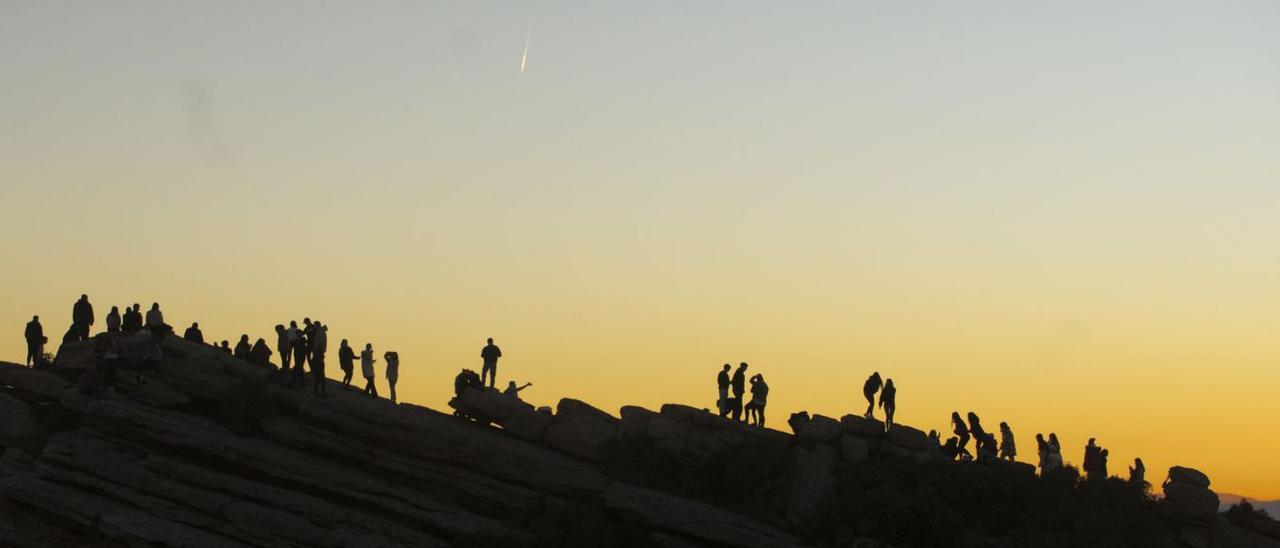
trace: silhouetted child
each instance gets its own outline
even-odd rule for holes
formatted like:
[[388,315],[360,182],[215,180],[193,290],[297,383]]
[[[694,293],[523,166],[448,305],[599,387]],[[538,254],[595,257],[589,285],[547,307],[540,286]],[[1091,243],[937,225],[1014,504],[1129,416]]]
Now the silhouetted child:
[[233,355],[232,349],[231,349],[227,340],[223,340],[218,348],[228,355]]
[[1001,422],[999,426],[1001,435],[1000,446],[1000,458],[1011,461],[1015,460],[1017,452],[1013,434],[1007,422]]
[[886,416],[885,423],[885,428],[886,432],[891,429],[896,408],[896,389],[892,379],[887,379],[881,391],[879,404],[885,411]]
[[869,418],[873,418],[875,405],[875,396],[883,384],[880,376],[878,372],[874,372],[864,383],[863,392],[868,404],[867,410],[863,417]]
[[393,403],[397,401],[396,392],[396,385],[398,378],[398,353],[394,351],[389,351],[384,354],[385,364],[385,376],[388,381],[390,401]]

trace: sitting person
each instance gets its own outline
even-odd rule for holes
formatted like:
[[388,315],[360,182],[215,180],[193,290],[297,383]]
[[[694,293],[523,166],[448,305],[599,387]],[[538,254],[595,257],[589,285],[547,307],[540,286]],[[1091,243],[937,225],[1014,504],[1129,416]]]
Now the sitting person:
[[252,364],[265,367],[272,365],[269,360],[273,353],[266,343],[264,339],[259,338],[250,349],[247,361]]
[[504,395],[519,398],[519,392],[527,388],[532,386],[532,383],[526,383],[522,386],[517,387],[516,383],[513,381],[509,381],[507,388],[503,392]]
[[234,357],[244,360],[248,360],[252,349],[252,347],[248,339],[248,335],[246,334],[241,337],[235,348],[233,353]]
[[200,344],[204,343],[203,335],[197,323],[193,323],[190,327],[185,330],[184,335],[185,340]]

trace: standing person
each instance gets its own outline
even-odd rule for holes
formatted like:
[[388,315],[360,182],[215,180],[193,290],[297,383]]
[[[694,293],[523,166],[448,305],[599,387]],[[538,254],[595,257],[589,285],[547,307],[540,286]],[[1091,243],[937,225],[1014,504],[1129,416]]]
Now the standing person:
[[980,423],[980,418],[973,412],[971,410],[968,414],[969,429],[970,433],[975,440],[975,443],[980,443],[985,437],[987,433]]
[[863,391],[865,399],[868,401],[868,407],[864,417],[870,419],[874,419],[875,396],[882,386],[882,382],[881,377],[878,372],[874,372],[864,383]]
[[288,333],[282,324],[277,324],[274,329],[277,335],[277,349],[279,353],[282,364],[281,371],[287,371],[290,367],[292,351],[292,342]]
[[200,344],[204,343],[203,335],[199,327],[197,322],[193,322],[191,326],[184,332],[184,339],[193,342]]
[[390,401],[394,403],[397,401],[396,392],[396,385],[398,378],[398,353],[394,351],[389,351],[384,354],[385,364],[385,374],[389,387],[389,391]]
[[235,347],[232,355],[236,358],[248,361],[253,346],[249,342],[249,338],[247,334],[242,334],[242,336]]
[[953,412],[952,416],[953,432],[958,439],[958,449],[962,452],[966,451],[966,447],[970,437],[970,431],[958,412]]
[[314,336],[317,327],[309,317],[304,319],[304,326],[303,333],[305,337],[306,345],[305,344],[306,354],[309,359],[313,352]]
[[488,387],[492,388],[495,386],[497,365],[498,359],[503,356],[499,347],[495,345],[492,338],[488,338],[486,346],[482,350],[481,356],[483,360],[481,375],[482,385],[487,377]]
[[1098,461],[1100,448],[1096,444],[1095,438],[1089,438],[1085,448],[1082,466],[1084,470],[1087,479],[1091,480],[1098,479],[1099,475]]
[[24,337],[27,343],[27,349],[26,366],[34,366],[42,357],[45,338],[42,326],[39,321],[39,316],[35,315],[31,321],[26,324],[24,333]]
[[327,351],[327,326],[323,325],[317,320],[314,324],[315,328],[312,343],[311,370],[313,375],[313,381],[315,384],[315,396],[321,398],[325,398],[326,394],[325,355]]
[[131,308],[127,307],[122,319],[122,330],[126,333],[131,334],[135,333],[141,329],[143,320],[140,310],[140,304],[134,303]]
[[741,362],[731,378],[731,388],[733,396],[737,401],[737,409],[742,409],[743,397],[745,393],[746,376],[745,373],[749,366],[746,362]]
[[342,386],[349,389],[353,375],[355,354],[347,339],[343,339],[340,343],[339,355],[340,367],[344,373],[342,381]]
[[168,331],[169,329],[165,323],[163,314],[158,303],[153,303],[152,307],[146,314],[146,327],[153,332],[157,331]]
[[887,379],[880,393],[879,406],[884,408],[886,416],[885,423],[885,429],[887,433],[892,428],[894,414],[896,409],[896,389],[892,379]]
[[1049,456],[1050,448],[1042,433],[1036,433],[1036,439],[1038,451],[1038,466],[1041,476],[1044,476],[1048,468]]
[[95,317],[93,309],[88,299],[87,295],[82,294],[80,298],[73,306],[73,324],[76,326],[79,340],[89,340],[90,328],[95,322]]
[[1061,444],[1056,434],[1051,432],[1048,440],[1049,454],[1049,469],[1054,470],[1062,468],[1064,464],[1064,460],[1061,451]]
[[121,331],[122,323],[122,318],[118,306],[112,306],[112,307],[105,319],[106,328],[108,333],[116,333]]
[[1145,475],[1145,466],[1141,458],[1135,458],[1134,464],[1135,465],[1129,468],[1129,482],[1145,490],[1146,486]]
[[749,404],[748,421],[750,423],[752,412],[754,412],[756,425],[763,428],[765,425],[765,411],[769,387],[762,374],[758,374],[751,378],[751,400]]
[[725,416],[726,401],[728,397],[728,391],[730,383],[730,374],[731,364],[725,363],[722,370],[718,375],[717,380],[718,394],[717,407],[721,416]]
[[1109,477],[1108,468],[1109,449],[1099,447],[1096,459],[1097,472],[1098,478],[1104,480]]
[[299,388],[305,386],[305,371],[304,367],[307,361],[308,338],[302,332],[292,341],[293,365],[292,376],[290,380],[290,386],[297,384]]
[[361,362],[362,372],[367,382],[364,392],[374,397],[378,397],[375,384],[375,377],[374,364],[376,361],[371,343],[367,343],[365,348],[361,354]]
[[999,450],[999,457],[1005,460],[1014,461],[1017,453],[1014,436],[1009,425],[1005,422],[1001,422],[999,426],[1001,436]]

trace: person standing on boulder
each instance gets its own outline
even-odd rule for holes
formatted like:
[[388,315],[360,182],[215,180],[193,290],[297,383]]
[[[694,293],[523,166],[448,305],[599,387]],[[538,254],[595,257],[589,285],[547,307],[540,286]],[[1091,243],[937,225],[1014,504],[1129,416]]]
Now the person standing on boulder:
[[26,324],[24,335],[27,345],[27,350],[26,365],[31,366],[35,364],[41,359],[45,337],[42,326],[39,321],[39,316],[35,315],[31,321]]
[[1005,460],[1014,461],[1016,456],[1016,448],[1014,436],[1009,425],[1005,422],[1001,422],[999,426],[1001,436],[999,450],[999,454],[1000,458]]
[[362,372],[367,382],[364,392],[374,397],[378,397],[375,384],[375,377],[374,364],[376,361],[371,343],[367,343],[365,348],[361,354],[361,360]]
[[1098,479],[1099,475],[1098,461],[1100,448],[1096,444],[1095,438],[1089,438],[1085,448],[1082,466],[1085,472],[1086,478],[1090,480]]
[[314,330],[312,340],[312,353],[310,361],[313,380],[315,384],[314,391],[316,397],[322,398],[326,398],[326,392],[325,355],[327,351],[327,326],[323,325],[317,320],[314,324]]
[[79,340],[89,340],[90,328],[95,323],[95,316],[92,306],[89,302],[87,295],[82,294],[80,298],[73,306],[73,323],[76,327],[79,338]]
[[757,374],[751,378],[751,400],[747,406],[747,421],[750,425],[753,414],[755,418],[755,425],[763,428],[765,425],[765,411],[769,387],[765,381],[762,374]]
[[116,333],[121,331],[122,323],[122,317],[117,306],[113,306],[105,318],[105,322],[108,333]]
[[741,362],[739,366],[735,371],[731,379],[731,388],[733,396],[738,401],[738,406],[742,406],[743,398],[745,391],[746,377],[745,373],[749,366],[746,362]]
[[884,409],[886,417],[885,422],[885,431],[887,432],[891,429],[896,408],[896,389],[892,379],[887,379],[880,393],[879,405]]
[[726,401],[728,397],[728,391],[730,383],[730,374],[731,364],[725,363],[722,370],[718,375],[717,380],[718,394],[717,407],[721,415],[724,416]]
[[279,353],[282,364],[281,371],[287,371],[290,367],[292,351],[292,346],[289,334],[282,324],[277,324],[274,329],[277,334],[277,349]]
[[482,350],[481,356],[483,361],[481,376],[482,385],[487,381],[488,388],[494,388],[496,381],[497,360],[503,355],[499,347],[495,345],[492,338],[488,338],[486,346]]
[[390,401],[394,403],[397,402],[396,391],[396,384],[398,380],[398,353],[394,351],[388,351],[384,354],[385,364],[385,374],[389,387],[389,393]]
[[348,340],[343,339],[340,344],[339,354],[340,366],[344,373],[342,381],[342,386],[349,389],[353,375],[355,354],[353,350],[349,345]]
[[962,452],[967,451],[966,447],[970,437],[970,431],[958,412],[953,412],[951,417],[953,426],[953,432],[958,440],[958,450]]
[[863,390],[865,399],[869,402],[864,418],[873,419],[874,415],[875,401],[875,396],[882,386],[882,382],[881,377],[878,372],[875,372],[865,381]]

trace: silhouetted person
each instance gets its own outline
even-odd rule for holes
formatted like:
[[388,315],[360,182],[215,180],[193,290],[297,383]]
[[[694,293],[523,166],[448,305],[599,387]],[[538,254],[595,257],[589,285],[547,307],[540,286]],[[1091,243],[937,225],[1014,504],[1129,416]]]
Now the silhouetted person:
[[118,306],[113,306],[105,318],[105,323],[108,333],[116,333],[121,331],[122,325],[122,317],[120,312]]
[[502,355],[500,348],[495,345],[492,338],[488,338],[486,346],[482,350],[481,356],[483,361],[481,376],[482,383],[487,382],[488,387],[493,388],[496,382],[496,373],[498,360]]
[[203,344],[204,342],[203,334],[199,328],[198,323],[193,322],[191,326],[184,331],[184,339],[196,343]]
[[277,324],[274,329],[277,335],[277,349],[279,353],[282,364],[282,371],[288,370],[290,366],[292,353],[292,340],[289,333],[282,324]]
[[478,390],[483,389],[483,383],[480,377],[475,371],[463,368],[455,380],[455,396],[460,398],[468,388],[474,388]]
[[313,349],[313,338],[316,330],[316,326],[310,318],[304,318],[304,325],[303,332],[305,339],[305,346],[307,358],[310,359]]
[[979,417],[972,411],[967,414],[970,434],[976,442],[981,442],[986,433],[985,429],[981,425]]
[[516,385],[515,381],[509,381],[507,388],[503,392],[504,395],[514,397],[519,397],[519,392],[527,388],[532,386],[532,383],[526,383],[520,387]]
[[240,339],[235,348],[233,353],[234,357],[248,361],[252,347],[248,339],[248,335],[244,334]]
[[218,348],[228,355],[233,355],[232,349],[231,349],[227,340],[223,340]]
[[958,442],[958,450],[967,452],[966,447],[970,438],[970,432],[966,424],[958,412],[952,412],[952,418],[953,432],[957,438]]
[[717,385],[718,391],[717,408],[722,416],[724,416],[725,401],[728,397],[728,391],[730,384],[730,374],[731,364],[725,363],[722,370],[717,376]]
[[367,382],[364,392],[370,396],[378,397],[375,384],[375,377],[374,364],[376,361],[371,343],[367,343],[365,348],[361,354],[361,362],[362,372]]
[[863,417],[869,418],[873,418],[873,414],[876,400],[875,396],[882,386],[882,379],[878,372],[874,372],[864,383],[863,392],[868,404],[867,410]]
[[79,340],[89,340],[90,328],[95,322],[95,314],[87,296],[82,294],[80,298],[73,306],[73,324],[77,329]]
[[1017,453],[1014,436],[1010,427],[1006,422],[1001,422],[999,426],[1001,435],[999,448],[1000,458],[1005,460],[1014,461]]
[[978,434],[974,434],[974,438],[977,442],[979,460],[983,462],[989,462],[997,460],[998,456],[998,445],[995,435],[985,432]]
[[1050,433],[1048,441],[1048,445],[1049,451],[1048,456],[1050,469],[1054,470],[1062,468],[1064,464],[1064,460],[1061,451],[1061,444],[1055,433]]
[[891,429],[896,408],[896,389],[892,379],[887,379],[880,393],[879,405],[884,409],[886,415],[885,424],[885,428],[886,432]]
[[939,447],[939,451],[950,460],[956,460],[960,458],[962,450],[959,448],[958,437],[952,436],[943,444]]
[[1100,479],[1105,479],[1109,477],[1108,466],[1109,450],[1105,448],[1100,448],[1098,452],[1097,463],[1097,474]]
[[1100,448],[1096,444],[1095,438],[1089,438],[1085,448],[1083,462],[1082,466],[1085,472],[1087,479],[1091,480],[1098,479],[1100,470],[1099,466]]
[[27,323],[24,332],[24,337],[27,344],[27,350],[26,365],[31,366],[35,365],[42,357],[45,338],[43,328],[39,321],[39,317],[37,314],[31,321]]
[[1038,467],[1042,476],[1046,474],[1045,473],[1049,468],[1049,455],[1051,450],[1042,433],[1037,433],[1036,438],[1038,453]]
[[730,385],[733,398],[737,400],[736,406],[739,411],[733,416],[736,421],[741,416],[741,412],[745,391],[746,377],[745,373],[749,366],[746,362],[741,362],[732,376]]
[[342,387],[349,387],[353,376],[355,354],[353,350],[349,345],[348,340],[344,339],[340,342],[339,356],[340,366],[344,374],[342,381]]
[[725,408],[721,415],[722,417],[730,419],[734,421],[739,421],[743,419],[743,413],[744,407],[741,398],[732,396],[726,399]]
[[[81,338],[81,327],[73,323],[64,334],[64,336],[61,341],[63,345],[70,343],[80,342]],[[58,351],[61,352],[61,347]]]
[[1145,476],[1145,466],[1141,458],[1135,458],[1134,465],[1129,468],[1129,482],[1132,484],[1145,489],[1146,485]]
[[769,388],[761,373],[751,377],[751,401],[745,406],[746,412],[746,419],[748,424],[752,424],[754,419],[754,424],[760,427],[764,427],[765,423],[765,410],[767,403],[767,399]]
[[396,384],[398,380],[398,353],[394,351],[389,351],[384,353],[385,367],[385,374],[389,387],[389,393],[390,401],[394,403],[397,401],[396,392]]
[[309,344],[306,336],[303,332],[299,332],[292,342],[292,355],[293,365],[292,374],[290,378],[290,386],[296,384],[300,387],[305,385],[305,366],[308,354],[307,349]]
[[327,352],[327,335],[328,327],[322,324],[317,320],[314,324],[315,328],[312,343],[311,369],[315,386],[315,395],[322,398],[326,397],[326,391],[325,356]]
[[126,333],[132,334],[137,332],[142,328],[143,322],[143,318],[140,309],[140,305],[136,303],[131,308],[127,308],[122,319],[122,330]]
[[250,349],[247,361],[255,365],[266,367],[271,366],[270,359],[272,353],[264,338],[259,338]]

